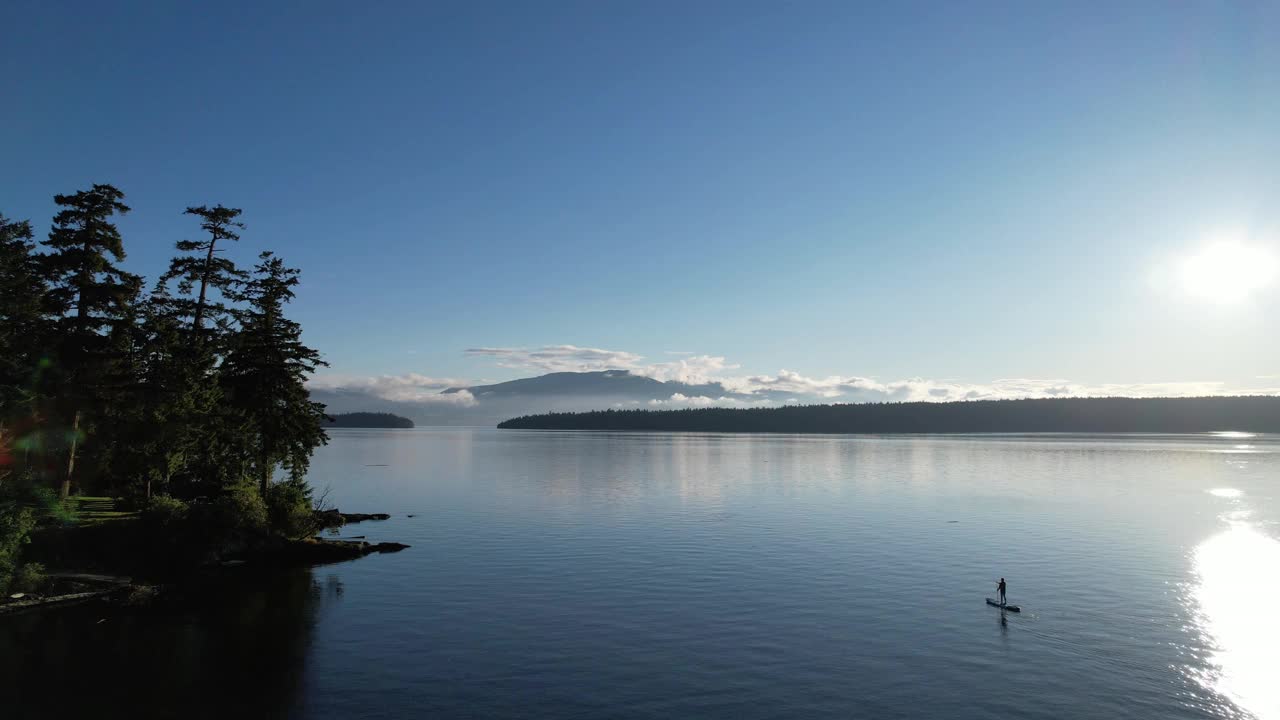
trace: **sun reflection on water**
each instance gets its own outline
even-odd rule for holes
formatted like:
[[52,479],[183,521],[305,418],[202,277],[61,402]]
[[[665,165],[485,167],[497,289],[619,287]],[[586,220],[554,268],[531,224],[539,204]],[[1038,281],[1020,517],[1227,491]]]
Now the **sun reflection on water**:
[[[1196,678],[1260,720],[1280,720],[1280,541],[1267,535],[1248,520],[1248,509],[1234,509],[1223,516],[1229,524],[1228,529],[1205,540],[1194,550],[1194,566],[1197,579],[1191,596],[1197,606],[1198,623],[1215,649],[1209,658],[1216,671]],[[1227,487],[1208,491],[1218,497],[1233,499],[1241,497],[1241,492]]]
[[1221,498],[1234,499],[1240,498],[1243,494],[1241,490],[1230,488],[1216,488],[1206,491],[1210,494]]

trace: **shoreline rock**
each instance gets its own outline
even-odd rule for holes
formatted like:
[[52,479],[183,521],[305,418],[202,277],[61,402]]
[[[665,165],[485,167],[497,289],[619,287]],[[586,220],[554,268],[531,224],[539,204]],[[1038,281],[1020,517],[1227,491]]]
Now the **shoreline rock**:
[[26,593],[8,602],[0,603],[0,616],[83,604],[92,601],[98,601],[116,607],[135,607],[149,604],[160,592],[156,586],[135,584],[128,578],[81,573],[51,573],[48,577],[50,593]]
[[320,529],[329,529],[365,521],[390,519],[390,515],[386,513],[344,513],[336,510],[319,511],[315,513],[315,518]]
[[257,565],[315,565],[336,563],[360,558],[375,553],[383,554],[400,551],[410,546],[401,543],[391,542],[371,543],[359,540],[327,540],[320,537],[307,540],[288,541],[277,548],[252,553],[244,558],[246,564]]
[[[366,542],[364,534],[335,540],[319,537],[297,540],[263,536],[239,537],[187,557],[149,556],[145,552],[156,547],[136,518],[109,525],[92,525],[50,528],[42,533],[38,547],[42,554],[35,559],[52,568],[38,593],[17,593],[13,596],[0,597],[0,616],[91,603],[114,607],[135,607],[149,604],[162,590],[174,583],[181,585],[203,575],[254,567],[271,570],[340,563],[375,554],[395,553],[410,547],[400,542]],[[388,513],[343,513],[333,510],[315,513],[317,532],[357,522],[390,519]]]

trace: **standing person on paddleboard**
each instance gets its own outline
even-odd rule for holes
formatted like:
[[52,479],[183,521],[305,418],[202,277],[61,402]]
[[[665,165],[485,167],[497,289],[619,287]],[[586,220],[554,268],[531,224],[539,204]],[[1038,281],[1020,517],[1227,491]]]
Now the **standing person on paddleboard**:
[[1007,588],[1005,579],[1002,577],[999,581],[997,587],[997,597],[1001,606],[1005,605],[1007,601],[1006,592]]

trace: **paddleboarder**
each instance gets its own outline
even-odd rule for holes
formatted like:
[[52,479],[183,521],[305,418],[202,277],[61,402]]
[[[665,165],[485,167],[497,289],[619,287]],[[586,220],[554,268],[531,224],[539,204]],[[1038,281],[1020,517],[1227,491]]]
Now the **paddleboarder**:
[[997,586],[997,597],[1001,606],[1005,605],[1007,601],[1006,593],[1007,587],[1005,579],[1001,577]]

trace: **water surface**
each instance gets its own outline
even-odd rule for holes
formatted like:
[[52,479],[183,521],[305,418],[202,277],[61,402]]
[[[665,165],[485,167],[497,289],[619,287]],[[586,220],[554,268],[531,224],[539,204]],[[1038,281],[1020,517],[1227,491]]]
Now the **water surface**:
[[[305,718],[400,717],[766,718],[789,717],[964,718],[1280,718],[1280,586],[1279,441],[1257,436],[1084,436],[886,437],[627,434],[420,429],[338,431],[316,457],[310,481],[344,511],[393,512],[393,520],[352,526],[344,534],[407,542],[409,551],[270,578],[246,576],[197,609],[163,616],[99,619],[68,613],[0,625],[0,689],[12,696],[70,668],[87,691],[136,698],[146,716],[240,712],[247,677],[267,716]],[[1005,615],[983,603],[1002,575],[1022,613]],[[16,706],[34,717],[39,704],[23,699]]]

